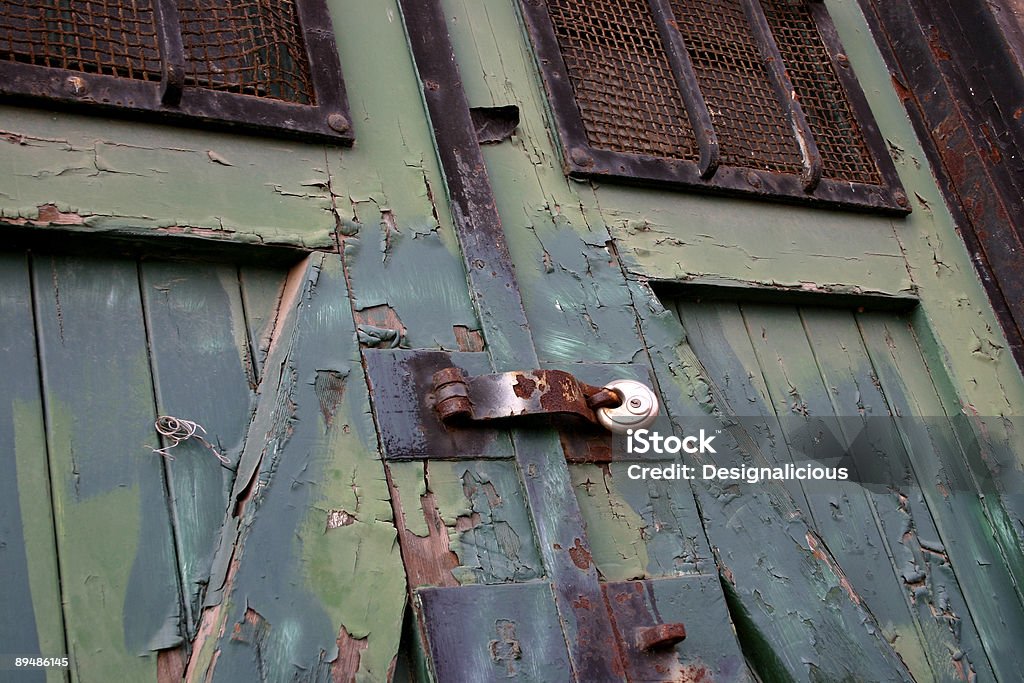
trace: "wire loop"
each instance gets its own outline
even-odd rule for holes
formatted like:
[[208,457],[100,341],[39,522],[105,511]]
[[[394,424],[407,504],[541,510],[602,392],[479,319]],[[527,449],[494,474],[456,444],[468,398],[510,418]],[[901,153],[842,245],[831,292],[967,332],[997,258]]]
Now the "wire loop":
[[160,455],[169,460],[175,460],[174,456],[170,454],[169,450],[176,447],[184,441],[194,438],[207,448],[224,466],[229,467],[231,463],[229,459],[219,451],[199,433],[206,434],[206,430],[196,422],[177,417],[164,415],[159,417],[154,424],[155,429],[164,439],[167,444],[161,448],[151,448],[152,452]]

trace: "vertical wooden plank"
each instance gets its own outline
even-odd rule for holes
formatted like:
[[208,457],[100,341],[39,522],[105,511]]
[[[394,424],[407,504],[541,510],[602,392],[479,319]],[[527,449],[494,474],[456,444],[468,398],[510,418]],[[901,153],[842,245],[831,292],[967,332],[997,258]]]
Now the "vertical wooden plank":
[[182,643],[180,595],[161,459],[147,447],[155,443],[153,393],[136,264],[132,261],[66,256],[41,256],[34,263],[37,333],[39,337],[58,545],[68,643],[76,666],[72,676],[74,681],[153,680],[156,675],[156,651]]
[[[236,266],[147,261],[140,265],[143,300],[150,343],[158,413],[196,422],[205,429],[205,438],[229,462],[223,465],[212,451],[193,438],[168,451],[172,459],[165,461],[171,504],[189,633],[194,634],[194,624],[210,575],[211,561],[228,506],[231,488],[255,398],[249,384],[250,350],[248,329]],[[265,319],[268,315],[259,307],[258,315]]]
[[[858,483],[831,481],[805,484],[809,509],[817,530],[839,562],[849,581],[856,600],[863,599],[878,621],[886,637],[918,676],[928,677],[931,672],[922,648],[918,628],[904,597],[900,579],[887,554],[887,543],[876,523],[875,513]],[[797,308],[792,306],[743,305],[742,311],[752,345],[758,358],[772,402],[793,456],[805,462],[811,458],[836,465],[835,461],[850,445],[842,429]],[[822,433],[834,435],[838,441],[821,438]],[[818,310],[810,309],[808,316],[816,315]]]
[[[910,676],[859,599],[847,590],[848,582],[839,565],[808,525],[808,520],[784,487],[771,481],[752,485],[720,483],[710,480],[693,483],[704,527],[725,589],[727,602],[746,657],[763,680],[910,680]],[[723,428],[712,463],[721,467],[770,464],[762,449],[758,425],[768,424],[756,408],[740,408],[763,392],[747,392],[759,382],[760,369],[752,353],[748,336],[735,306],[708,304],[705,336],[688,312],[706,305],[684,304],[679,307],[691,322],[685,331],[721,375],[715,376],[682,336],[678,323],[673,330],[666,315],[657,315],[644,321],[644,332],[658,373],[668,412],[679,427],[689,428],[695,418],[717,415]],[[783,462],[788,455],[784,442],[774,457]],[[715,321],[718,317],[730,321],[726,327]]]
[[[760,451],[768,462],[751,464],[775,465],[793,461],[787,445],[756,355],[752,346],[738,305],[731,302],[709,302],[705,303],[680,303],[676,308],[687,333],[687,341],[728,402],[733,416],[743,418]],[[785,481],[782,486],[800,509],[807,512],[808,506],[802,485],[796,481]]]
[[[865,489],[883,532],[890,561],[901,581],[905,601],[917,620],[925,656],[931,668],[930,675],[940,680],[960,680],[972,672],[983,680],[992,680],[994,675],[951,566],[930,549],[939,535],[913,475],[913,469],[879,386],[853,314],[849,311],[821,309],[811,311],[804,309],[801,314],[805,329],[831,400],[848,444],[855,443],[858,462],[866,465],[854,476],[867,478]],[[912,653],[897,640],[896,647],[918,678],[928,678],[921,664],[912,660]]]
[[[25,254],[0,253],[0,418],[0,578],[0,601],[4,614],[0,622],[0,653],[17,655],[63,656],[65,649],[56,543],[54,538],[42,399],[40,391],[28,260]],[[63,672],[39,672],[18,674],[20,680],[62,680]]]
[[238,281],[241,286],[241,294],[244,307],[249,339],[253,375],[251,379],[254,386],[259,382],[270,343],[271,335],[283,292],[287,269],[267,267],[240,265],[238,269]]
[[1005,634],[1024,632],[1024,613],[1011,567],[1006,565],[977,491],[962,488],[969,479],[966,459],[946,418],[928,366],[906,320],[866,313],[857,316],[863,339],[891,411],[900,417],[896,420],[923,494],[940,535],[931,545],[931,550],[952,567],[971,612],[992,666],[999,680],[1017,680],[1024,669],[1024,653]]
[[187,669],[187,681],[317,680],[385,680],[398,649],[406,592],[398,544],[364,378],[346,284],[337,255],[314,254],[292,270],[268,357],[256,413],[250,427],[232,496],[241,502],[232,519],[239,527],[223,547],[220,603],[205,611],[194,656]]

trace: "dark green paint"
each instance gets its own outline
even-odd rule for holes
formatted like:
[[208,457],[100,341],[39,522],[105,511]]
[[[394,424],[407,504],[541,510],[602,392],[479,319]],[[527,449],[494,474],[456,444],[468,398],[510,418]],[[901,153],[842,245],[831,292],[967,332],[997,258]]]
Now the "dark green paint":
[[[366,677],[382,676],[397,645],[404,581],[395,561],[395,531],[379,502],[384,482],[377,463],[363,457],[366,447],[348,435],[357,422],[369,422],[369,414],[359,408],[367,399],[356,355],[357,351],[347,291],[338,257],[314,255],[290,276],[296,287],[268,356],[266,377],[280,377],[279,383],[261,386],[261,400],[242,457],[234,495],[245,492],[252,477],[256,487],[243,515],[234,553],[238,570],[232,570],[222,606],[226,631],[216,644],[220,652],[211,672],[214,681],[287,680],[300,675],[311,680],[330,680],[330,664],[337,656],[336,638],[341,624],[356,638],[367,636],[365,608],[350,605],[370,604],[372,623],[387,623],[389,633],[380,637],[378,649],[361,668]],[[357,486],[366,490],[345,505],[355,523],[329,529],[330,499]],[[341,380],[343,388],[335,393],[336,409],[325,413],[316,389],[318,376],[326,372]]]
[[[948,559],[971,612],[990,662],[998,680],[1014,680],[1024,668],[1024,653],[1006,638],[1006,634],[1024,632],[1024,614],[1013,578],[1014,567],[1005,564],[977,492],[958,490],[947,491],[942,485],[947,475],[961,481],[966,480],[959,474],[968,466],[952,428],[928,429],[913,422],[901,421],[898,425],[924,498],[940,535],[937,539],[927,539]],[[943,417],[943,409],[932,378],[935,371],[925,364],[919,347],[906,321],[887,319],[874,314],[863,314],[858,321],[876,375],[887,389],[886,396],[891,412],[899,414]]]
[[37,330],[40,352],[65,620],[71,657],[75,660],[74,680],[152,679],[155,674],[155,651],[182,643],[182,615],[171,524],[166,503],[162,459],[148,447],[155,443],[153,392],[137,270],[135,262],[83,257],[36,256],[33,263]]
[[[201,266],[172,262],[143,262],[139,267],[159,414],[195,421],[205,429],[205,437],[230,463],[227,467],[201,443],[191,439],[168,451],[175,459],[165,462],[178,556],[190,634],[194,634],[196,618],[209,577],[210,564],[224,516],[253,401],[247,369],[251,368],[249,325],[245,318],[237,268],[233,265]],[[259,311],[265,319],[269,313]]]
[[[0,577],[0,602],[4,607],[5,618],[0,623],[0,649],[6,654],[24,655],[44,652],[40,642],[42,636],[54,655],[64,655],[64,646],[59,607],[59,581],[53,559],[54,543],[49,504],[45,450],[20,454],[18,432],[34,431],[40,445],[44,440],[39,382],[32,317],[32,302],[27,258],[23,255],[0,254],[0,343],[0,395],[4,398],[0,408]],[[52,561],[34,568],[41,576],[34,577],[28,554],[28,537],[33,534],[32,543],[46,547],[44,559]],[[32,496],[43,502],[44,508],[22,510],[22,502]],[[44,671],[21,675],[18,680],[35,681],[47,680]],[[27,465],[32,466],[32,472],[18,472]],[[40,625],[52,631],[40,633]]]
[[[818,676],[839,680],[868,673],[875,680],[909,680],[909,676],[869,615],[841,588],[841,577],[829,563],[816,558],[809,547],[810,529],[784,487],[762,486],[739,497],[717,485],[698,483],[694,487],[705,530],[720,572],[737,602],[736,620],[754,625],[761,638],[776,648],[773,658],[751,661],[759,674],[811,681]],[[682,334],[682,330],[670,312],[650,306],[641,318],[667,409],[675,423],[685,426],[690,418],[704,420],[710,413],[722,420],[724,444],[735,438],[739,444],[719,449],[715,464],[726,466],[743,464],[743,453],[760,453],[751,437],[728,430],[728,415],[741,415],[745,410],[731,406]],[[643,288],[633,290],[642,311],[650,300]],[[716,354],[729,347],[724,339]],[[728,376],[743,376],[739,367]]]

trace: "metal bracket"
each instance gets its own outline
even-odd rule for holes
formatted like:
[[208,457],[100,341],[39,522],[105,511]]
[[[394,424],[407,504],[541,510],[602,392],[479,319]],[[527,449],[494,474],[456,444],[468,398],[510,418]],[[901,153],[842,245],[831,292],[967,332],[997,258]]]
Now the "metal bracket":
[[[422,623],[437,680],[505,681],[509,679],[575,681],[608,680],[592,677],[590,670],[573,671],[561,646],[561,630],[550,584],[544,580],[525,583],[418,588],[413,596],[425,614]],[[688,635],[682,621],[685,616],[726,613],[717,573],[601,583],[602,605],[592,606],[597,610],[606,612],[612,623],[612,639],[601,643],[615,653],[627,681],[682,681],[745,680],[745,663],[737,654],[726,652],[719,645],[732,624],[705,620]]]
[[629,379],[615,379],[600,388],[583,382],[570,373],[559,370],[545,370],[517,371],[466,378],[459,368],[451,367],[436,372],[433,377],[433,390],[428,398],[442,421],[451,425],[462,423],[543,415],[565,415],[576,416],[618,434],[649,426],[658,416],[659,402],[656,394],[644,383]]
[[[618,407],[611,407],[622,400],[596,383],[606,383],[606,387],[650,386],[652,379],[646,366],[571,363],[572,373],[549,367],[535,370],[488,375],[491,366],[485,353],[395,349],[367,349],[363,351],[372,392],[372,403],[387,460],[423,459],[506,458],[514,456],[507,429],[514,422],[526,419],[541,421],[553,415],[568,462],[608,462],[611,458],[613,435],[599,420],[620,422],[623,426],[639,427],[628,400]],[[648,410],[640,401],[641,412]]]
[[442,421],[449,424],[471,421],[484,421],[524,416],[551,415],[567,415],[579,417],[593,424],[598,424],[597,409],[604,407],[617,407],[623,400],[613,391],[584,383],[568,372],[557,370],[532,370],[483,375],[466,378],[459,368],[450,366],[433,374],[433,390],[429,398]]

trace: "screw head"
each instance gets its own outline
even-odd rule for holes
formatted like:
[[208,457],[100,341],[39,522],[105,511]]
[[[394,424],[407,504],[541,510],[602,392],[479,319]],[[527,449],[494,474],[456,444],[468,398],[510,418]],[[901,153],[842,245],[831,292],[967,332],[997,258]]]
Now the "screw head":
[[83,96],[88,92],[88,88],[83,78],[76,76],[69,76],[65,82],[65,87],[72,95],[79,96]]
[[340,133],[347,133],[351,127],[349,120],[343,115],[339,113],[331,113],[327,119],[327,123],[330,128]]
[[592,157],[587,152],[587,151],[581,148],[576,148],[571,150],[570,155],[570,160],[579,167],[588,167],[592,166],[594,162]]

